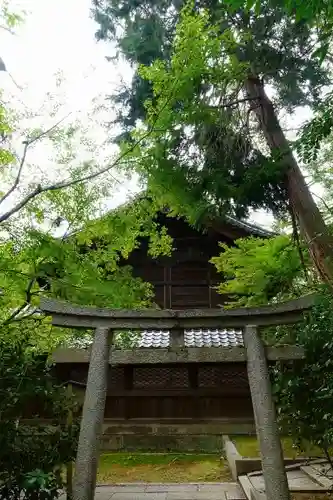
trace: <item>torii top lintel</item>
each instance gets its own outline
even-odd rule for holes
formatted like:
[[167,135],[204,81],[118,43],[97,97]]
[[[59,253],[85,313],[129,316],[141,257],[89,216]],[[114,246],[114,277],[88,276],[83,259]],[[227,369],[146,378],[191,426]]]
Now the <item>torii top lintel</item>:
[[52,324],[57,326],[81,328],[94,328],[102,326],[112,329],[132,329],[137,330],[153,328],[165,329],[169,330],[200,327],[205,328],[236,327],[241,328],[247,325],[267,326],[272,325],[294,323],[301,321],[305,312],[313,306],[316,295],[310,294],[300,298],[277,304],[251,308],[221,309],[164,310],[148,309],[134,310],[112,309],[81,306],[56,300],[41,298],[40,310],[52,317]]

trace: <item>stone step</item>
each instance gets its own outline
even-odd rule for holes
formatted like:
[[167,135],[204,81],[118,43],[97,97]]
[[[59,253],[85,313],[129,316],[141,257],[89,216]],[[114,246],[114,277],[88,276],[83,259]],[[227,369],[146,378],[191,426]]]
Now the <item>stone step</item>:
[[307,465],[305,466],[301,466],[301,470],[309,477],[315,482],[329,490],[332,489],[333,483],[332,479],[331,479],[325,475],[326,471],[321,471],[311,465]]
[[238,479],[240,485],[247,500],[252,500],[251,491],[253,490],[253,486],[251,482],[247,476],[245,475],[241,475],[243,476],[239,476]]
[[[134,483],[97,486],[95,496],[95,500],[247,500],[240,487],[237,483],[210,483],[205,483]],[[62,495],[60,500],[65,500],[66,496]]]

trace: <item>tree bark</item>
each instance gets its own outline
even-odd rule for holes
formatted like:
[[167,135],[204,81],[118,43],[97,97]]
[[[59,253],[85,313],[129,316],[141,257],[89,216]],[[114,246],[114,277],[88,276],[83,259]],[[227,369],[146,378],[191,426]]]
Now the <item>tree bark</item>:
[[286,185],[291,208],[299,225],[300,230],[308,245],[315,266],[322,280],[332,285],[333,279],[333,239],[329,232],[324,220],[313,198],[278,120],[273,104],[266,94],[263,83],[257,76],[249,76],[245,82],[245,89],[247,96],[251,101],[251,108],[257,116],[262,132],[272,153],[278,153],[286,166]]

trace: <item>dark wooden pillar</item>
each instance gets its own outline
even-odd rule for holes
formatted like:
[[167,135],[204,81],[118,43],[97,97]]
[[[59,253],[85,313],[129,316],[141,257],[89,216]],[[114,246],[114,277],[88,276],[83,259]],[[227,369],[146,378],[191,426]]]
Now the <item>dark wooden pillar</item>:
[[197,419],[198,418],[200,417],[200,404],[201,402],[199,397],[198,396],[198,385],[199,387],[198,374],[199,364],[192,364],[194,365],[189,365],[188,370],[189,387],[192,394],[192,399],[193,417]]
[[134,369],[132,365],[126,365],[124,368],[124,387],[125,391],[124,408],[124,413],[125,419],[129,419],[131,416],[132,411],[131,396],[131,392],[133,389],[133,379]]

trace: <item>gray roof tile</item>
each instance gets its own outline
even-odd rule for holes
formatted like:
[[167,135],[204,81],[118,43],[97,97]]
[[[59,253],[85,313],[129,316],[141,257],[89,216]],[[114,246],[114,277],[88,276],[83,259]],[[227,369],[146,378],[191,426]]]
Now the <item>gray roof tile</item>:
[[[227,329],[214,329],[210,330],[204,329],[190,329],[184,331],[184,339],[185,347],[232,347],[243,346],[243,336],[241,330]],[[139,340],[137,346],[141,348],[151,348],[153,347],[166,348],[170,346],[170,335],[169,331],[153,330],[143,331]]]

